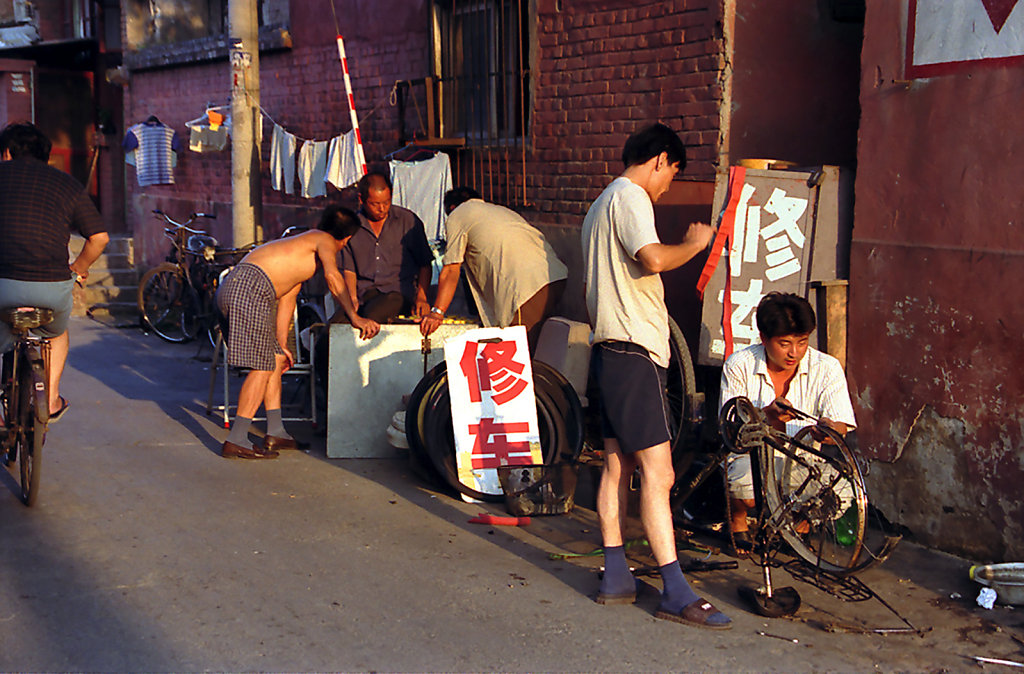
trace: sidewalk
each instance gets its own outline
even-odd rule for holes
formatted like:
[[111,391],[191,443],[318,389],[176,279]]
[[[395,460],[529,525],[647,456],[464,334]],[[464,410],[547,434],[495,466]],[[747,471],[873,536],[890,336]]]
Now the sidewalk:
[[0,671],[251,671],[649,671],[694,670],[768,671],[965,670],[976,656],[1024,661],[1024,608],[984,610],[973,604],[979,588],[967,578],[968,562],[903,542],[888,562],[861,575],[864,582],[917,628],[931,629],[922,636],[866,634],[843,630],[903,627],[903,623],[876,600],[846,604],[777,570],[775,584],[796,586],[804,606],[794,619],[765,620],[749,612],[735,593],[738,583],[757,583],[759,572],[751,562],[740,562],[740,569],[690,575],[698,591],[735,619],[729,632],[707,632],[653,619],[656,592],[643,593],[637,606],[598,606],[588,597],[596,588],[600,557],[549,560],[551,553],[586,552],[600,545],[596,519],[587,509],[514,529],[467,524],[468,518],[491,506],[470,505],[422,484],[401,461],[326,459],[323,437],[295,423],[290,430],[313,443],[309,452],[286,452],[276,461],[228,461],[217,455],[226,431],[204,413],[209,364],[195,361],[196,345],[172,345],[134,329],[113,329],[86,319],[73,319],[71,356],[62,391],[72,404],[62,421],[50,429],[43,455],[41,501],[29,510],[16,501],[10,474],[0,474]]

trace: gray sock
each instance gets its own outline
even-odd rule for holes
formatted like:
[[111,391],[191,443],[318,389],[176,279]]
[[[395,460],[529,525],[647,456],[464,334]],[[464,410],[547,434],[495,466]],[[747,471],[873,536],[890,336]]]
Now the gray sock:
[[267,420],[267,434],[278,438],[291,439],[291,437],[285,429],[282,420],[282,410],[279,408],[271,410],[269,408],[266,412]]
[[249,429],[252,423],[252,419],[239,416],[236,417],[231,427],[227,441],[243,447],[248,443],[248,435]]

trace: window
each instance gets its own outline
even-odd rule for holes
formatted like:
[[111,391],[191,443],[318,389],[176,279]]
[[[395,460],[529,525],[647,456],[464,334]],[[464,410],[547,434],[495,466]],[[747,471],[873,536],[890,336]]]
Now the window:
[[530,0],[435,0],[433,4],[434,76],[438,83],[437,94],[442,137],[463,136],[469,145],[494,145],[522,138],[528,130],[530,81],[529,12]]

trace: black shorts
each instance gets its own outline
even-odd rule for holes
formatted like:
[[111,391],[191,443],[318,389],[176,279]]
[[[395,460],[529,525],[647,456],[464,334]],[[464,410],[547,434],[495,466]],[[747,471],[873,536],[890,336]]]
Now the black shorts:
[[652,360],[647,350],[635,344],[621,341],[605,341],[594,345],[592,352],[591,372],[600,390],[600,402],[603,438],[616,438],[623,453],[633,453],[671,440],[670,414],[665,393],[667,371]]

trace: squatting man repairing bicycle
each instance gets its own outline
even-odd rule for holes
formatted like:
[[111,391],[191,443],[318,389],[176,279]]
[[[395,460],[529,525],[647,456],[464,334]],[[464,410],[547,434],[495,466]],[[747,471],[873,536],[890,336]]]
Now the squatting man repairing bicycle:
[[[722,406],[735,397],[744,396],[764,412],[771,426],[790,435],[814,422],[796,416],[790,409],[794,408],[819,419],[818,424],[827,426],[841,435],[857,427],[844,373],[838,360],[809,346],[809,339],[816,326],[815,314],[808,301],[798,295],[771,292],[760,301],[755,314],[761,342],[734,353],[726,361],[722,370],[720,402]],[[728,470],[730,522],[736,547],[750,550],[752,543],[747,517],[748,510],[755,505],[755,491],[749,454],[732,454],[729,459]]]
[[655,229],[653,205],[669,188],[675,175],[686,166],[685,147],[674,131],[662,124],[654,124],[627,138],[622,155],[625,169],[591,205],[583,224],[582,237],[586,302],[593,333],[591,374],[599,388],[605,463],[596,500],[604,548],[605,571],[596,601],[603,604],[636,602],[637,587],[624,553],[622,527],[628,485],[636,467],[641,472],[641,520],[665,587],[655,617],[712,629],[730,629],[732,621],[691,589],[678,562],[669,496],[674,480],[670,443],[671,435],[664,389],[669,361],[669,324],[660,272],[680,267],[709,245],[715,228],[703,223],[691,224],[681,244],[663,244]]
[[[380,324],[357,314],[336,262],[337,256],[360,226],[356,216],[351,210],[329,205],[324,211],[316,229],[261,245],[249,252],[224,280],[217,292],[218,307],[227,319],[228,360],[230,365],[250,369],[240,391],[235,421],[222,448],[222,456],[249,459],[268,459],[278,457],[278,449],[294,449],[298,446],[283,427],[281,411],[282,376],[295,360],[286,347],[288,330],[302,282],[312,278],[320,264],[329,290],[363,339],[370,339],[379,332]],[[248,434],[252,421],[261,403],[266,407],[267,431],[261,446],[249,445]]]
[[[59,386],[69,350],[68,322],[73,304],[72,291],[76,275],[84,280],[88,276],[89,268],[103,252],[109,240],[102,218],[83,186],[68,174],[47,165],[52,145],[46,135],[31,123],[11,123],[0,132],[0,217],[0,307],[29,306],[53,309],[53,322],[32,331],[51,340],[49,390],[49,424],[58,421],[68,407],[68,402],[60,395]],[[76,260],[68,264],[68,245],[72,229],[87,239]],[[0,352],[11,348],[13,339],[8,326],[0,321]]]

